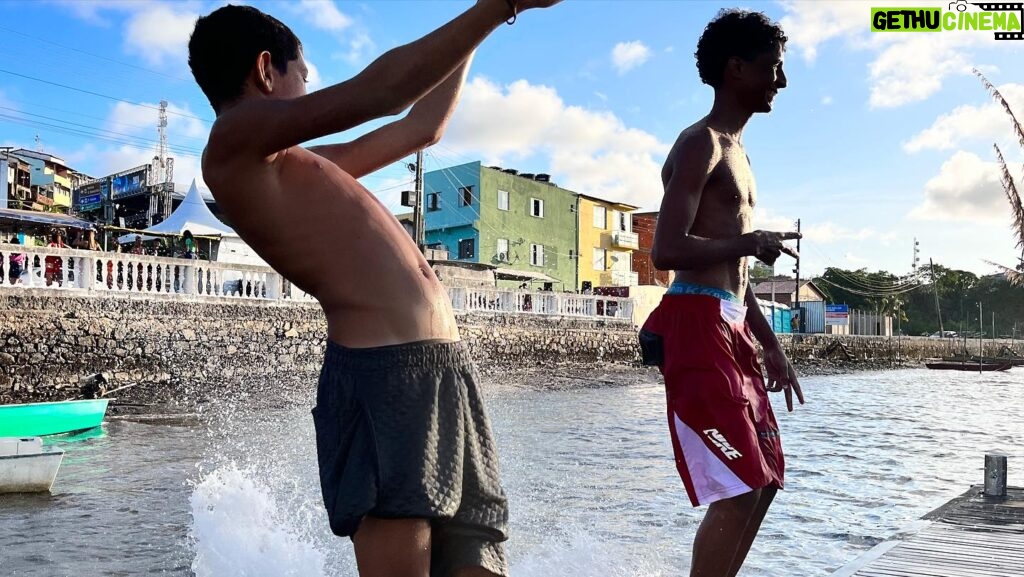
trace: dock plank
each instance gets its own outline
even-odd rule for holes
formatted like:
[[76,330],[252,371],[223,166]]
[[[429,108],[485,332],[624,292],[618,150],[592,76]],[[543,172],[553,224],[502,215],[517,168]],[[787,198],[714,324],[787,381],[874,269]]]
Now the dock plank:
[[885,542],[835,573],[833,577],[1024,577],[1024,488],[1008,488],[1006,499],[990,499],[983,496],[981,486],[974,486],[963,494],[924,516],[931,524],[918,532],[902,540]]

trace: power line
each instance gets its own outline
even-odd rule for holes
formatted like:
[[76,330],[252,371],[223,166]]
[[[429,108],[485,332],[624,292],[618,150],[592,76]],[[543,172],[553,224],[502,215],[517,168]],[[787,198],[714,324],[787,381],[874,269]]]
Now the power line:
[[[159,143],[157,141],[140,136],[114,131],[92,126],[71,122],[65,119],[58,118],[21,111],[11,108],[0,106],[0,110],[5,110],[15,112],[18,114],[64,123],[70,126],[75,126],[93,131],[101,137],[103,133],[137,140],[149,143]],[[193,154],[201,154],[201,149],[177,146],[177,149],[183,151],[189,151]],[[41,125],[52,127],[56,125],[51,125],[44,123],[38,123]]]
[[112,63],[172,79],[180,81],[187,81],[187,79],[177,76],[135,65],[90,52],[81,49],[68,46],[40,37],[31,35],[23,32],[2,26],[0,26],[0,31],[18,35],[36,41],[41,42],[106,61]]
[[[0,73],[6,74],[38,82],[106,99],[129,104],[158,111],[159,107],[149,105],[120,98],[76,87],[47,80],[4,69],[0,69]],[[212,125],[212,121],[207,119],[180,112],[172,111],[167,111],[174,115],[197,120]]]
[[[107,118],[85,114],[78,112],[40,104],[7,98],[5,97],[6,100],[12,103],[59,112],[86,119],[103,121],[115,125],[130,128],[148,130],[152,130],[154,125],[148,125],[144,126],[136,124],[122,122],[112,121]],[[201,142],[205,144],[207,138],[180,134],[176,134],[174,138],[185,139]],[[16,113],[30,114],[22,109],[6,108]]]
[[[44,127],[60,133],[107,141],[117,144],[127,145],[142,148],[142,145],[138,142],[121,138],[99,134],[94,131],[83,130],[37,121],[27,119],[0,113],[0,119],[24,125],[38,127]],[[198,153],[187,150],[180,149],[176,146],[172,146],[171,149],[187,155],[193,155]],[[149,141],[155,145],[157,141]],[[144,140],[140,136],[135,138]]]
[[901,291],[888,293],[880,293],[860,290],[838,284],[823,277],[819,277],[814,281],[820,281],[851,293],[866,297],[879,298],[894,296],[911,292],[919,288],[930,286],[930,284],[919,284]]

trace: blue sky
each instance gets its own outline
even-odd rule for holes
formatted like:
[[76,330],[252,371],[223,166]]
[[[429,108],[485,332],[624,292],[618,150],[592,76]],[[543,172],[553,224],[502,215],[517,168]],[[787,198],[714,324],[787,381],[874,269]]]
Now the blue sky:
[[[999,184],[992,144],[999,142],[1023,185],[1024,154],[1012,139],[1009,123],[969,70],[980,67],[1024,116],[1024,81],[1018,76],[1024,41],[993,41],[991,32],[972,31],[925,34],[879,34],[869,32],[871,1],[747,1],[738,6],[760,10],[782,23],[790,38],[785,62],[790,85],[777,98],[774,112],[754,117],[743,137],[758,180],[757,227],[788,230],[799,217],[804,228],[803,268],[813,274],[829,266],[910,272],[913,238],[920,239],[922,258],[984,274],[994,270],[981,259],[1016,264],[1008,206]],[[707,113],[714,94],[698,80],[692,55],[703,26],[727,3],[665,0],[569,0],[551,10],[527,12],[513,27],[502,26],[478,51],[461,104],[442,143],[427,151],[427,171],[472,160],[551,175],[555,182],[577,191],[657,209],[662,193],[658,173],[677,132]],[[198,160],[213,114],[187,69],[185,46],[195,18],[224,2],[72,1],[7,3],[0,36],[0,144],[34,148],[37,134],[44,150],[67,159],[74,168],[99,176],[148,162],[156,149],[156,102],[170,102],[170,142],[180,187],[198,175]],[[252,3],[288,23],[302,39],[317,88],[348,78],[386,50],[425,34],[472,4],[466,0],[305,1]],[[364,184],[397,212],[400,190],[410,187],[410,172],[398,164],[363,179]],[[940,3],[904,1],[898,5],[946,6]],[[366,129],[339,136],[347,141]],[[780,271],[789,269],[792,261],[780,261]]]

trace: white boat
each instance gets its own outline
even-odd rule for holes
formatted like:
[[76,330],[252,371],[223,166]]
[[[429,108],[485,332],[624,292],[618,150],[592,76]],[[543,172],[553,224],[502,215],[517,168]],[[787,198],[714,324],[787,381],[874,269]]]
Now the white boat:
[[0,493],[48,492],[53,484],[64,455],[63,450],[43,446],[41,437],[2,437],[0,441]]

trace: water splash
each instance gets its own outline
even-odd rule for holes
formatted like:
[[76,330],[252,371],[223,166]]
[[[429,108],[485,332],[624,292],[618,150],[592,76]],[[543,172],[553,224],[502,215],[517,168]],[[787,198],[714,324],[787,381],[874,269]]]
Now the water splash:
[[254,480],[259,477],[254,472],[241,470],[232,463],[217,468],[197,482],[190,499],[193,522],[190,535],[195,552],[192,569],[197,577],[222,577],[227,576],[250,577],[325,577],[325,555],[303,535],[303,516],[282,514],[274,497],[268,487]]
[[[325,577],[336,573],[328,557],[317,544],[316,531],[318,519],[312,519],[284,503],[262,479],[265,475],[250,467],[241,470],[235,463],[219,465],[196,482],[190,500],[193,521],[190,536],[195,554],[191,568],[197,577]],[[547,577],[551,575],[566,577],[659,577],[666,575],[665,564],[656,553],[641,547],[642,555],[626,543],[605,541],[578,528],[567,535],[549,540],[527,552],[517,551],[514,541],[507,544],[512,560],[511,574],[517,577]]]
[[527,553],[521,558],[512,562],[511,575],[518,577],[549,577],[555,575],[562,577],[662,577],[669,573],[657,552],[644,547],[632,547],[621,541],[614,542],[604,541],[578,530],[565,538],[548,542]]

